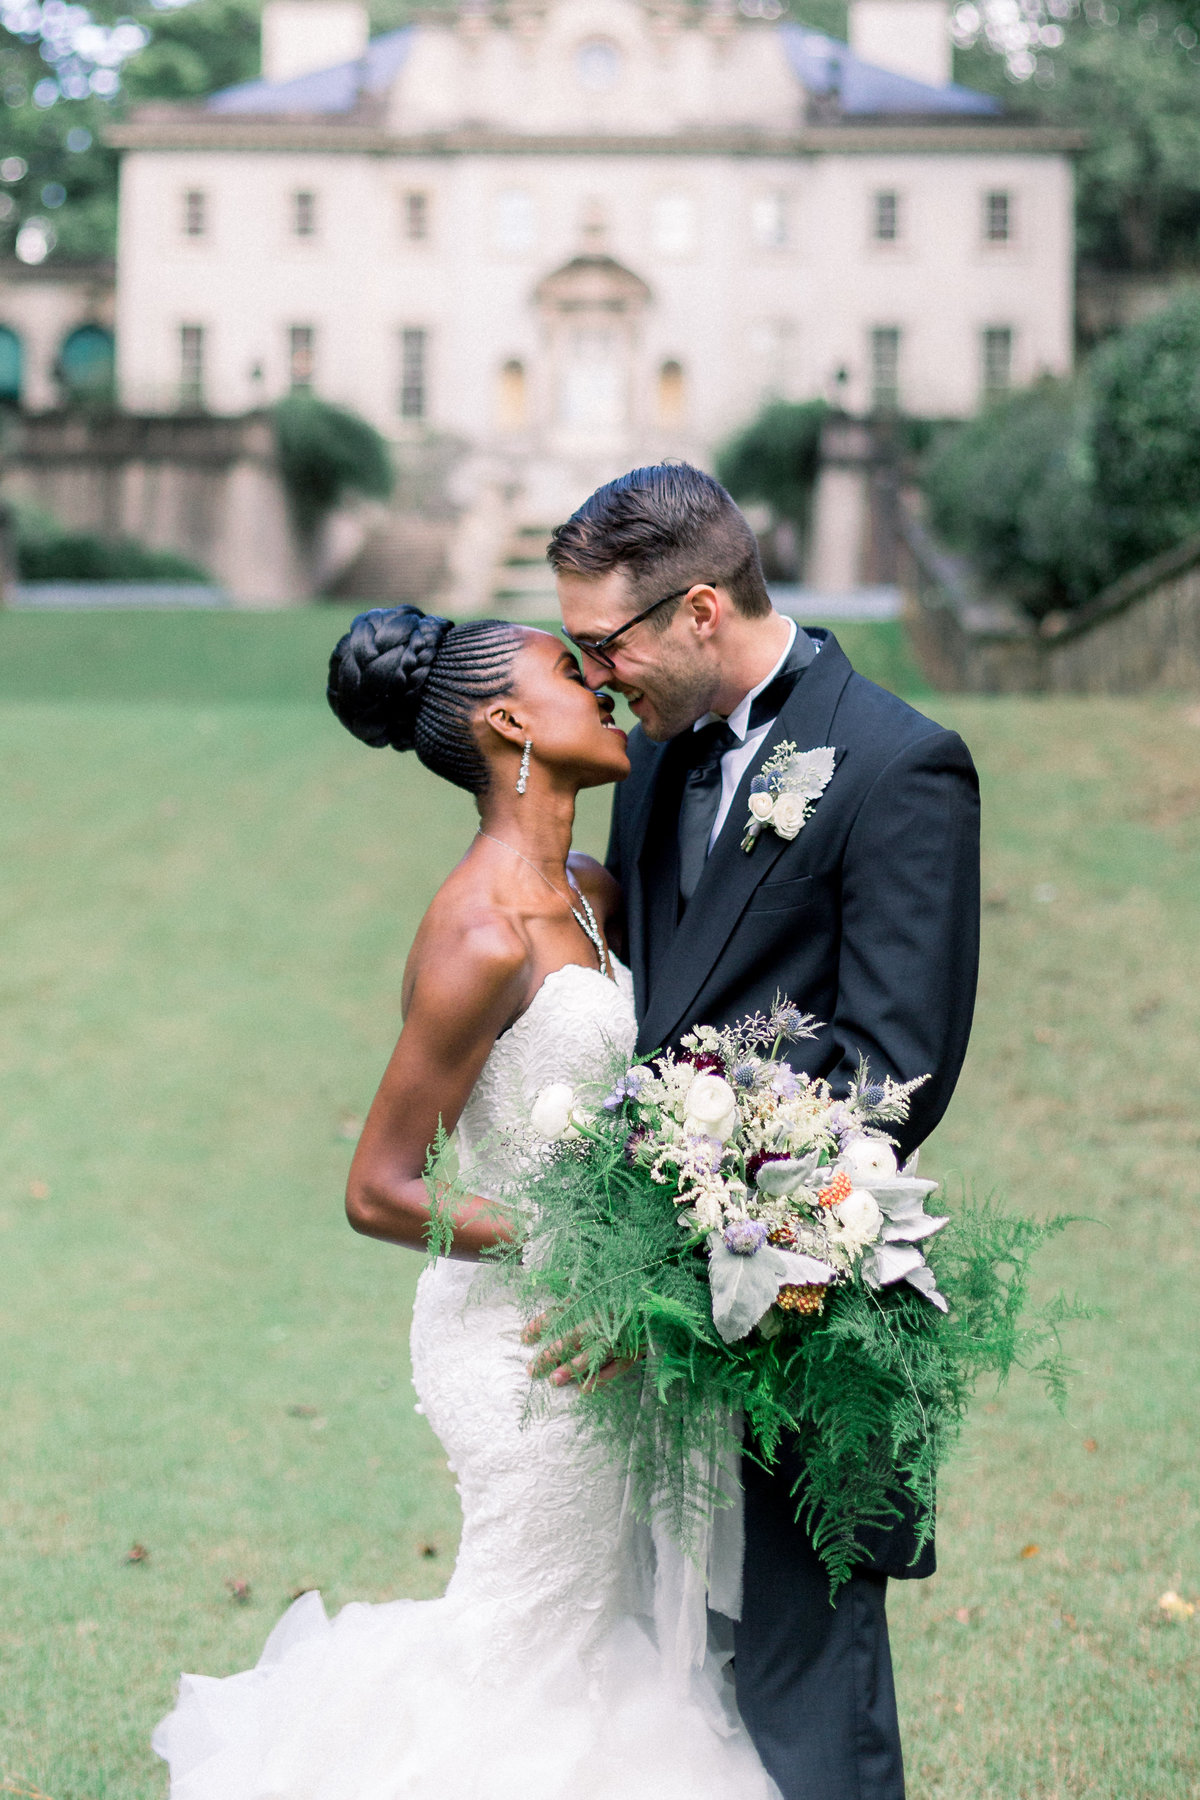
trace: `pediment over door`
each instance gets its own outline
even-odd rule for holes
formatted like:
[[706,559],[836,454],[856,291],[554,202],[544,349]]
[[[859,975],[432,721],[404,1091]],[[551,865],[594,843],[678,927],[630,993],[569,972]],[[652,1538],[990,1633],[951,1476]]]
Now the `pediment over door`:
[[544,311],[556,313],[576,313],[592,311],[600,314],[636,315],[650,302],[651,290],[641,278],[610,256],[603,254],[581,254],[544,278],[535,289],[535,300]]

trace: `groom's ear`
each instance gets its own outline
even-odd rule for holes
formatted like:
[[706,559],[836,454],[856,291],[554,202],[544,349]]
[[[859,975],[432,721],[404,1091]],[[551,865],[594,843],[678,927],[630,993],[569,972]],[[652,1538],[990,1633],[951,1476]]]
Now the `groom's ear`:
[[509,705],[498,702],[487,707],[484,712],[482,722],[507,742],[522,746],[528,734],[525,726]]

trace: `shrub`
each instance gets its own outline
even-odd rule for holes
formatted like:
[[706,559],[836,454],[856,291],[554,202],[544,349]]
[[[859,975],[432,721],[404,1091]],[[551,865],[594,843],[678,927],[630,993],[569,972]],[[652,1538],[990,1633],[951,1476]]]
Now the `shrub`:
[[994,403],[968,424],[939,436],[922,473],[933,526],[971,560],[985,584],[1002,588],[1035,617],[1081,604],[1116,572],[1094,496],[1088,444],[1086,394],[1074,383],[1047,379]]
[[729,440],[716,455],[715,470],[718,478],[737,501],[766,503],[779,518],[803,527],[807,520],[811,496],[818,472],[821,427],[828,408],[823,401],[795,403],[778,400],[769,403],[750,424]]
[[107,538],[95,533],[67,531],[47,514],[20,507],[14,513],[15,554],[18,578],[24,581],[98,581],[208,583],[212,578],[205,569],[174,551],[153,549],[129,538]]
[[1096,353],[1091,370],[1092,392],[1091,448],[1096,501],[1103,513],[1114,560],[1121,572],[1200,531],[1200,295],[1187,294],[1162,313],[1122,332]]
[[273,408],[273,423],[280,470],[297,522],[307,531],[313,531],[349,491],[385,499],[391,492],[394,478],[387,443],[371,425],[353,413],[303,392],[288,396]]

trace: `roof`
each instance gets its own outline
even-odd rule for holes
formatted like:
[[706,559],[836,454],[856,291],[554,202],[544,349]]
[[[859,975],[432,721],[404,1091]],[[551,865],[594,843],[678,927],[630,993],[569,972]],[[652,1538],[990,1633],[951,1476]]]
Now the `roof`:
[[813,97],[837,99],[842,117],[950,114],[955,115],[999,115],[1004,111],[999,99],[953,83],[940,86],[931,85],[864,61],[845,43],[798,25],[779,26],[791,65],[802,85]]
[[279,83],[258,80],[217,91],[206,99],[205,110],[220,113],[333,115],[350,112],[362,99],[385,93],[404,62],[412,42],[413,27],[403,27],[371,40],[361,58]]
[[[841,117],[889,117],[945,115],[997,116],[1004,110],[996,98],[952,83],[940,86],[926,84],[864,61],[847,44],[798,25],[778,26],[789,62],[801,85],[815,98],[836,101]],[[384,94],[407,58],[415,28],[406,26],[372,40],[361,58],[277,84],[258,80],[217,91],[204,102],[205,111],[222,114],[335,116],[352,112],[361,101]]]

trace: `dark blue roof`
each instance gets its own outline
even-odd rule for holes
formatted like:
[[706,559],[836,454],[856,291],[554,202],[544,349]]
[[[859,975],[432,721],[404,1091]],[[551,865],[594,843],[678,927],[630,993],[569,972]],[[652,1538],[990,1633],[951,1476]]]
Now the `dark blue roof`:
[[213,93],[205,103],[208,110],[221,113],[278,114],[338,114],[350,111],[360,98],[385,92],[405,60],[411,43],[412,27],[402,28],[373,39],[361,58],[280,83],[271,83],[261,80],[244,83]]
[[[840,92],[842,113],[847,116],[928,115],[932,114],[997,115],[1004,109],[996,98],[953,84],[932,86],[863,61],[846,44],[799,25],[783,25],[780,29],[792,69],[808,93],[819,96]],[[280,83],[251,81],[213,93],[204,104],[209,111],[228,114],[338,114],[350,112],[361,98],[386,92],[409,52],[413,27],[403,27],[372,40],[361,58]]]
[[864,61],[845,43],[799,25],[779,26],[793,70],[809,93],[820,96],[840,91],[840,111],[847,116],[879,116],[948,114],[971,115],[998,115],[1004,110],[998,99],[952,83],[941,86],[926,84]]

